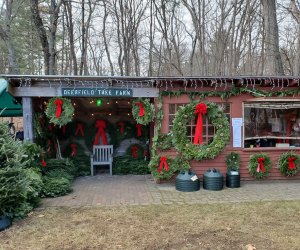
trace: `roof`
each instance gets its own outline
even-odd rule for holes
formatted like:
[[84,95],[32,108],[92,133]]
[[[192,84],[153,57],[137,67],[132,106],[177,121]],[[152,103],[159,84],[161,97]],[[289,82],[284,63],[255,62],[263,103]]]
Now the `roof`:
[[6,80],[2,79],[0,79],[0,116],[3,117],[9,117],[22,116],[22,105],[17,102],[14,97],[13,97],[6,91],[8,84],[8,83]]

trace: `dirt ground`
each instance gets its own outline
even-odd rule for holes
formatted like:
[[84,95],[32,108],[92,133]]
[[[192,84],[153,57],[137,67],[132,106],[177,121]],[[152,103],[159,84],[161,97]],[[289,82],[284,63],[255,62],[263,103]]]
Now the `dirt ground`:
[[234,203],[203,205],[164,205],[93,207],[71,208],[56,208],[34,211],[28,218],[14,223],[13,227],[0,233],[0,249],[109,249],[223,249],[269,249],[289,249],[300,249],[300,201],[277,202]]

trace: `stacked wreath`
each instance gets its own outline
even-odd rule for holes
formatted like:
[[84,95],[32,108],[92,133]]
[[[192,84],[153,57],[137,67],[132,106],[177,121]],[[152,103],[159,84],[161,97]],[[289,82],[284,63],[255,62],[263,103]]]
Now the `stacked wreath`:
[[70,100],[66,98],[58,97],[60,98],[54,97],[56,98],[52,98],[49,100],[47,108],[45,112],[46,116],[51,120],[49,122],[54,124],[57,125],[61,126],[65,125],[71,121],[72,121],[74,110],[74,108]]
[[154,115],[155,113],[153,104],[151,104],[149,99],[140,99],[133,101],[132,111],[133,117],[137,122],[138,124],[147,125],[152,121],[154,120]]
[[207,145],[196,145],[192,144],[190,140],[187,136],[187,123],[196,116],[194,114],[195,108],[199,105],[199,101],[193,102],[185,106],[179,108],[179,110],[176,114],[173,124],[173,143],[177,150],[178,150],[189,160],[194,159],[198,160],[207,159],[213,159],[222,151],[229,141],[230,132],[230,128],[228,120],[225,114],[220,109],[217,104],[208,102],[201,105],[206,105],[206,113],[212,124],[216,129],[213,140]]
[[300,156],[293,152],[286,152],[288,153],[283,153],[279,158],[277,165],[281,173],[287,176],[296,176],[300,168]]
[[153,157],[152,158],[148,165],[151,172],[154,178],[158,179],[162,179],[166,180],[171,178],[177,171],[190,169],[190,165],[189,165],[188,161],[187,161],[180,157],[172,158],[168,156],[163,156],[157,155]]
[[263,153],[259,153],[257,154],[251,155],[248,166],[249,174],[257,179],[262,179],[268,176],[271,168],[271,162],[270,158],[267,154]]

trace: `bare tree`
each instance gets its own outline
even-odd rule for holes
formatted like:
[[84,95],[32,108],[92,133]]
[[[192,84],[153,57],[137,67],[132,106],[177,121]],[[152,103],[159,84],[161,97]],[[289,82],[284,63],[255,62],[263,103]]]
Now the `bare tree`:
[[48,12],[49,17],[48,30],[43,20],[40,10],[41,7],[38,0],[30,0],[30,4],[32,19],[38,32],[43,52],[44,56],[45,72],[46,75],[51,74],[56,74],[56,35],[60,8],[62,4],[62,0],[57,1],[55,0],[51,0],[49,7],[44,8],[49,8]]
[[23,2],[24,1],[18,1],[18,2],[15,7],[16,8],[16,12],[14,14],[13,9],[13,0],[5,0],[1,8],[0,13],[2,14],[3,20],[1,17],[0,22],[0,36],[1,38],[4,42],[8,51],[8,73],[14,74],[18,74],[20,72],[19,70],[19,66],[17,60],[16,52],[13,40],[12,33],[12,23],[18,12],[18,9],[22,6]]
[[264,26],[264,34],[265,40],[264,38],[265,54],[265,63],[264,74],[267,75],[273,74],[284,75],[283,66],[279,49],[279,37],[277,20],[276,7],[276,0],[261,0],[263,8]]

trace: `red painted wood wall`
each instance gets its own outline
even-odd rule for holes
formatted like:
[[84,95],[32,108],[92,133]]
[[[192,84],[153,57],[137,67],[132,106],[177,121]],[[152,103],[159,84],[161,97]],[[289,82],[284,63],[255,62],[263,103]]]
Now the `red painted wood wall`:
[[[191,168],[202,180],[204,172],[211,168],[215,168],[219,170],[225,175],[227,170],[225,159],[226,155],[231,151],[236,151],[240,153],[241,157],[241,164],[240,168],[241,180],[257,180],[250,176],[247,167],[250,156],[253,154],[261,152],[267,153],[270,157],[272,162],[272,168],[270,172],[270,176],[266,179],[273,180],[278,180],[291,179],[300,180],[300,172],[297,176],[289,177],[284,176],[280,173],[277,167],[277,162],[280,155],[285,152],[289,151],[289,149],[281,148],[244,148],[232,148],[232,137],[231,135],[229,145],[225,148],[223,152],[214,159],[211,160],[195,161],[194,160],[190,162]],[[162,122],[162,126],[161,133],[169,133],[169,104],[180,103],[188,103],[191,101],[187,95],[183,95],[179,97],[175,97],[163,96],[163,109],[164,117]],[[230,103],[230,118],[239,118],[243,117],[242,103],[246,100],[256,98],[251,95],[245,94],[240,95],[232,97],[226,101]],[[227,102],[218,97],[212,97],[201,101],[221,102]],[[177,153],[175,149],[171,149],[162,153],[171,156],[176,156]],[[300,155],[300,148],[295,148],[292,150]],[[212,89],[203,89],[204,91],[208,90],[212,91]],[[299,96],[292,98],[299,98]],[[232,133],[232,126],[231,131]]]

